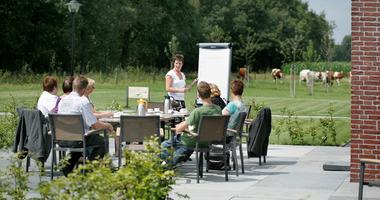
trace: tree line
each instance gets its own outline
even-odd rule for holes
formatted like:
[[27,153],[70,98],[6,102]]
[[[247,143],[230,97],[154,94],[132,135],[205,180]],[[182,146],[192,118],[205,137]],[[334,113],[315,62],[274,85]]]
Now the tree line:
[[238,67],[249,66],[253,70],[258,70],[275,67],[279,67],[284,63],[296,61],[328,61],[335,60],[350,61],[350,36],[345,37],[341,45],[335,45],[332,36],[333,25],[326,20],[325,15],[309,11],[307,3],[300,0],[188,0],[183,1],[173,0],[100,0],[96,1],[84,0],[78,0],[82,5],[78,13],[73,15],[69,12],[66,4],[69,0],[42,0],[24,1],[2,0],[0,4],[0,24],[2,28],[0,32],[0,69],[16,72],[26,68],[31,71],[40,73],[53,72],[70,72],[70,66],[72,27],[72,17],[75,17],[76,24],[74,32],[75,40],[74,62],[76,71],[86,72],[91,71],[110,71],[117,67],[125,69],[129,66],[145,67],[155,70],[169,67],[170,59],[175,51],[185,54],[185,70],[197,70],[198,52],[197,43],[206,42],[231,42],[233,46],[233,70]]

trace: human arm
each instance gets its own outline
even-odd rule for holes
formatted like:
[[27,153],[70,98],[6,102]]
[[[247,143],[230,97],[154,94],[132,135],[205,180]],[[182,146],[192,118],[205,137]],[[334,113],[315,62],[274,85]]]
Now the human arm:
[[111,124],[98,121],[95,122],[95,123],[91,125],[91,128],[94,129],[105,129],[109,132],[113,132],[114,130],[112,125]]
[[182,132],[188,128],[188,125],[186,121],[184,121],[176,125],[175,132],[176,130],[176,134],[178,134]]

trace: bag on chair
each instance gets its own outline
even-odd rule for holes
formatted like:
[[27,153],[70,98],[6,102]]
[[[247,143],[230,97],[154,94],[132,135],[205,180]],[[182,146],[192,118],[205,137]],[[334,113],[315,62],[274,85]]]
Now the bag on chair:
[[[208,169],[213,170],[223,170],[225,169],[224,162],[223,150],[223,146],[219,145],[212,145],[208,154],[209,155],[205,154],[205,159],[207,162]],[[226,152],[227,156],[227,165],[229,171],[231,169],[229,161],[230,159],[230,155],[229,151]]]

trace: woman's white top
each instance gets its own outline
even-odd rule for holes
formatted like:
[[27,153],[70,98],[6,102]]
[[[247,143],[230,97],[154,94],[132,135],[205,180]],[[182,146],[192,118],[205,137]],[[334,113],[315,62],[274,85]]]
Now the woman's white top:
[[49,92],[45,91],[44,90],[38,100],[37,107],[37,109],[41,111],[44,116],[47,117],[49,112],[55,107],[57,102],[58,96],[56,95],[50,94]]
[[[173,80],[171,87],[174,88],[185,88],[186,86],[186,78],[184,74],[184,73],[181,72],[182,76],[182,79],[179,78],[176,74],[174,70],[170,70],[166,75],[165,77],[168,76],[170,76]],[[175,92],[177,93],[168,92],[168,95],[173,97],[176,100],[180,100],[184,101],[185,99],[184,93],[182,92]]]

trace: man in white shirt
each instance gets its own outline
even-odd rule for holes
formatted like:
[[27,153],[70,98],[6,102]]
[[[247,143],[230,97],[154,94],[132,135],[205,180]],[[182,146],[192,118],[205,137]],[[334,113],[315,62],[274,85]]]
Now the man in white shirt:
[[[58,106],[58,113],[63,114],[68,114],[81,113],[85,124],[85,132],[89,131],[90,128],[95,129],[107,129],[108,133],[113,131],[113,127],[111,124],[98,121],[96,117],[92,114],[92,108],[90,102],[85,98],[81,98],[85,91],[88,84],[88,80],[83,76],[77,76],[74,80],[72,85],[73,89],[71,93],[61,100]],[[101,136],[96,134],[92,135],[86,136],[86,145],[89,150],[89,159],[92,160],[99,156],[99,157],[103,157],[105,153],[104,142],[104,138]],[[69,160],[69,164],[63,168],[63,173],[66,175],[73,170],[74,167],[78,160],[82,155],[79,153],[72,152]],[[63,146],[80,147],[82,144],[75,142],[68,142],[62,143],[62,142],[58,145]]]

